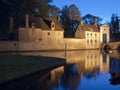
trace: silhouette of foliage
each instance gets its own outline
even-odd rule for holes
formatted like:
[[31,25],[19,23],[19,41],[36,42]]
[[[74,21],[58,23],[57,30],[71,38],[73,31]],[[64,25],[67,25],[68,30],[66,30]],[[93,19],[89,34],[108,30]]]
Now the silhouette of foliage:
[[100,17],[89,14],[86,14],[86,15],[82,17],[83,21],[83,23],[88,24],[93,24],[94,22],[94,17],[95,19],[96,17],[98,26],[101,24],[102,18],[100,18]]
[[120,35],[119,21],[119,16],[116,14],[112,14],[111,18],[110,27],[110,34],[112,35],[110,35],[112,39],[112,41],[119,41]]
[[[52,6],[49,4],[53,1],[51,0],[0,0],[0,10],[1,14],[0,21],[0,36],[3,36],[7,34],[5,33],[9,33],[9,19],[11,15],[14,19],[15,25],[16,28],[25,16],[26,13],[33,16],[46,17],[50,16],[49,15],[49,13],[48,13]],[[53,11],[54,6],[52,9]]]
[[73,4],[71,5],[68,7],[69,6],[64,6],[62,10],[61,11],[61,19],[63,27],[65,31],[64,35],[66,36],[64,37],[74,37],[74,34],[77,27],[79,23],[80,13],[79,9]]

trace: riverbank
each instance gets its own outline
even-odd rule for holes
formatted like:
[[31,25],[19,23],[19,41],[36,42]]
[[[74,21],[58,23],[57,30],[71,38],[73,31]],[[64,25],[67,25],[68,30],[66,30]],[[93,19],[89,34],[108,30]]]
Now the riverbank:
[[50,68],[60,66],[65,64],[65,59],[57,58],[50,57],[36,56],[31,56],[15,55],[0,55],[0,72],[1,70],[0,75],[0,83],[4,83],[9,81],[14,80],[18,78],[24,77],[29,75],[33,75],[32,74],[46,70]]

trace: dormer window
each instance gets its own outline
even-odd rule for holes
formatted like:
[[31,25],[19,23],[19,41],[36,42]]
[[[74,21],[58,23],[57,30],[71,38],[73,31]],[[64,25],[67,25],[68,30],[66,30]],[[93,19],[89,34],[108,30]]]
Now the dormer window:
[[48,32],[48,36],[50,36],[50,32]]

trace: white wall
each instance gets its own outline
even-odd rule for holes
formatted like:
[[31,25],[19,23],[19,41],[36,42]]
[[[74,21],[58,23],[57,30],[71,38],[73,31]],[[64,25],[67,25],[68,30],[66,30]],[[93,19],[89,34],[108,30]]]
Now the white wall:
[[101,26],[100,27],[100,43],[103,43],[103,34],[106,34],[107,36],[107,44],[110,40],[109,27],[108,25],[104,24]]

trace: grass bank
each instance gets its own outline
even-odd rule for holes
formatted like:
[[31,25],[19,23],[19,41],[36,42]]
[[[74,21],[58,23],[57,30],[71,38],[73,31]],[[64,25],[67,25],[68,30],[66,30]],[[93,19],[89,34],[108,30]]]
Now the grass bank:
[[60,58],[45,57],[41,56],[29,56],[13,55],[0,55],[0,83],[2,83],[18,78],[26,76],[30,74],[33,74],[37,72],[42,71],[49,68],[56,66],[59,66],[65,64],[65,60]]

